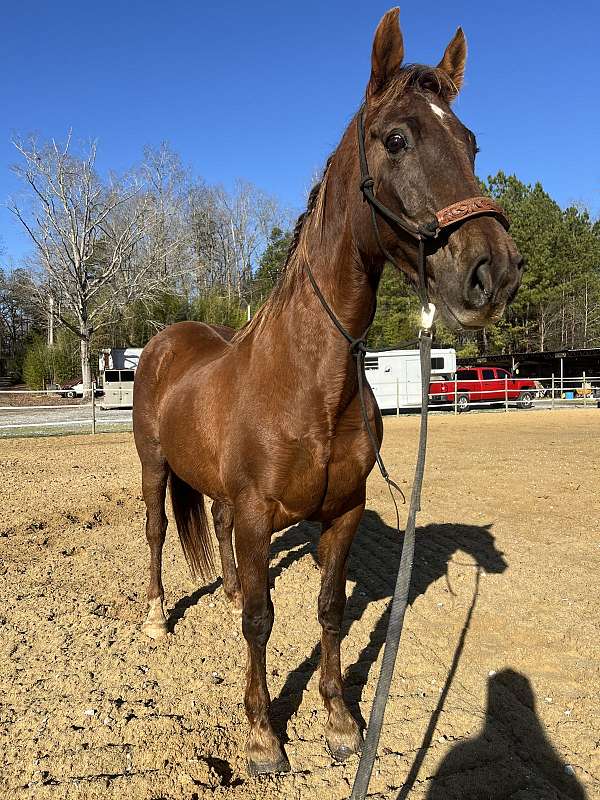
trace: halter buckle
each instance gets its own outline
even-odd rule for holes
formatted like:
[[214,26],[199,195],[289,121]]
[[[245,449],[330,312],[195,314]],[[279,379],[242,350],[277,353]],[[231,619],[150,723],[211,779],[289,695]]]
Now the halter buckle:
[[427,333],[431,330],[436,312],[436,308],[434,304],[429,301],[427,305],[422,307],[421,312],[420,325],[421,333]]

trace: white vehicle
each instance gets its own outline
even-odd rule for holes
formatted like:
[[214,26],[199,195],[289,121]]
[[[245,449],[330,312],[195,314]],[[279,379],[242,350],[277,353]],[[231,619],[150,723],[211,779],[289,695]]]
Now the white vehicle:
[[99,361],[99,374],[102,375],[106,370],[119,369],[136,369],[142,352],[142,348],[113,348],[111,349],[105,349],[100,352]]
[[131,408],[133,404],[133,384],[136,370],[142,350],[141,348],[114,348],[110,350],[104,350],[100,353],[99,364],[99,373],[103,394],[101,405],[102,409],[115,408]]
[[103,396],[100,404],[102,409],[117,408],[133,408],[133,390],[135,371],[131,369],[111,370],[106,370],[103,375]]
[[[382,411],[421,407],[421,378],[419,350],[396,350],[392,349],[375,352],[368,352],[365,357],[365,373],[379,406]],[[451,349],[435,349],[431,351],[432,377],[442,375],[448,376],[456,372],[456,351]]]

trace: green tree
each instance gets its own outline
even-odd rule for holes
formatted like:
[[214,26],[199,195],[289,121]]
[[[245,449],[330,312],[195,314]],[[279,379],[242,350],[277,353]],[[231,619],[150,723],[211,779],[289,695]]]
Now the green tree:
[[600,238],[597,224],[592,223],[587,211],[574,208],[562,209],[544,190],[539,182],[532,186],[500,172],[484,184],[486,190],[504,206],[511,220],[511,233],[527,265],[520,290],[505,319],[486,334],[486,351],[547,349],[582,346],[597,336],[600,322],[600,292],[597,267],[600,263]]
[[259,261],[258,267],[253,277],[252,284],[252,296],[256,305],[261,305],[266,299],[284,269],[293,235],[291,231],[285,231],[278,227],[274,227],[271,231],[268,243]]
[[51,358],[48,346],[41,336],[34,336],[26,351],[23,364],[23,378],[28,387],[33,390],[43,390],[52,380],[52,367]]
[[378,294],[377,311],[370,330],[368,341],[369,347],[373,349],[379,349],[396,346],[415,339],[418,335],[420,315],[420,303],[414,291],[408,284],[405,278],[397,272],[393,266],[386,265],[381,277]]

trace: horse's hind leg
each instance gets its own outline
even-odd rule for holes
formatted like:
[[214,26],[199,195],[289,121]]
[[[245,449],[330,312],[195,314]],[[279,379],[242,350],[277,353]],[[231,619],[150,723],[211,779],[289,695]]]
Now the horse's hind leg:
[[242,600],[241,589],[233,550],[232,537],[234,518],[233,507],[220,501],[214,501],[211,508],[216,536],[218,541],[222,566],[223,583],[225,594],[235,608],[241,610],[242,606]]
[[346,600],[345,588],[348,553],[364,510],[364,499],[352,509],[324,526],[318,548],[321,571],[321,588],[318,604],[318,614],[322,629],[321,675],[319,689],[329,715],[325,730],[325,737],[331,754],[338,760],[343,760],[361,749],[362,739],[359,728],[344,701],[340,659],[340,632]]
[[163,604],[164,592],[161,575],[162,567],[162,553],[167,527],[167,519],[165,511],[165,501],[169,470],[166,460],[161,459],[148,463],[142,463],[142,483],[143,495],[146,506],[146,535],[150,550],[150,580],[147,594],[149,607],[147,618],[142,627],[144,633],[154,639],[164,637],[167,632],[167,627]]

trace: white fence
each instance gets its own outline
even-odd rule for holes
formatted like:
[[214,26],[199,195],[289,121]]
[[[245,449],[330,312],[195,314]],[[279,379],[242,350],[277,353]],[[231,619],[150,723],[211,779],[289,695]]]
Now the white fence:
[[[47,435],[60,430],[95,434],[101,432],[116,430],[126,425],[131,426],[131,413],[112,409],[106,414],[99,413],[98,400],[94,383],[90,399],[79,402],[61,402],[50,405],[42,403],[45,397],[66,396],[66,390],[60,391],[56,389],[32,391],[26,390],[0,390],[0,438],[12,435]],[[18,401],[22,396],[33,397],[38,396],[41,400],[40,404],[33,405],[17,403],[7,404],[9,399]]]
[[[435,391],[430,393],[430,409],[447,410],[459,413],[463,411],[499,407],[505,410],[536,407],[554,410],[561,408],[598,408],[600,403],[600,376],[589,376],[584,373],[580,376],[559,379],[555,377],[499,378],[487,380],[464,380],[457,374],[445,381],[432,375],[431,384]],[[384,409],[391,411],[389,398],[396,397],[395,410],[397,415],[402,410],[416,410],[420,405],[410,405],[402,399],[413,396],[421,390],[420,380],[410,380],[395,378],[388,381],[376,380],[377,394],[384,395],[389,399]],[[518,381],[536,385],[517,390],[514,384]]]
[[[446,386],[445,397],[440,398],[440,392],[430,393],[430,406],[433,410],[455,412],[490,408],[511,409],[536,407],[554,410],[562,408],[600,408],[600,376],[587,376],[582,376],[558,379],[553,377],[521,379],[536,383],[536,387],[518,392],[512,388],[510,378],[482,381],[465,381],[456,376],[444,382],[433,376],[432,383],[439,388],[442,383]],[[56,390],[38,391],[0,390],[0,438],[12,435],[47,435],[61,430],[94,434],[131,427],[131,412],[123,409],[113,409],[99,413],[99,401],[94,391],[90,400],[74,403],[27,405],[7,405],[3,398],[24,396],[56,396],[61,393]],[[417,406],[407,407],[400,400],[409,389],[406,380],[393,379],[389,381],[378,381],[378,386],[387,385],[396,398],[396,415],[402,410],[416,410]],[[411,381],[410,391],[420,391],[420,381]]]

